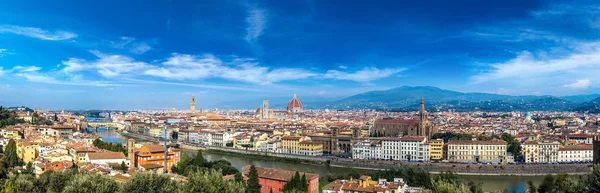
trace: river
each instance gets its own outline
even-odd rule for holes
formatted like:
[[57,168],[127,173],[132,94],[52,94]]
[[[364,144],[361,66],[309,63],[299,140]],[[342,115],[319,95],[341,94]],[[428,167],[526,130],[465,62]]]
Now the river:
[[[202,156],[209,161],[221,160],[226,160],[232,163],[233,166],[240,170],[243,166],[251,164],[261,167],[274,168],[297,171],[315,173],[319,174],[321,176],[325,176],[328,174],[337,174],[350,172],[348,168],[329,167],[313,165],[307,165],[293,164],[274,161],[262,160],[255,160],[248,158],[235,156],[211,154],[204,152]],[[483,189],[485,191],[497,191],[506,189],[510,192],[524,193],[527,188],[527,181],[531,180],[534,184],[539,185],[543,180],[543,176],[529,176],[525,177],[519,176],[466,176],[462,175],[459,177],[465,181],[473,181],[477,183],[482,183]],[[107,130],[99,127],[98,132],[105,142],[119,142],[126,144],[127,139],[113,130]],[[195,151],[184,150],[185,153],[195,154]]]

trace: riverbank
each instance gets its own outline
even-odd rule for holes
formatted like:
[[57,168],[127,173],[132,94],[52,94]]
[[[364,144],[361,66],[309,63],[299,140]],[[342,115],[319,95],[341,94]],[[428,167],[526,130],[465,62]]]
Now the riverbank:
[[136,141],[145,142],[158,142],[158,140],[156,138],[148,136],[143,135],[139,135],[130,133],[123,132],[122,130],[117,130],[116,132],[120,135],[127,138],[132,138],[136,140]]
[[[362,160],[328,157],[313,157],[283,154],[279,154],[256,151],[219,147],[206,147],[206,151],[215,154],[242,157],[247,158],[281,162],[285,163],[328,166],[342,168],[349,168],[363,170],[387,170],[401,167],[418,168],[433,174],[438,174],[449,171],[459,175],[472,176],[536,176],[555,175],[559,173],[567,173],[571,175],[584,175],[591,172],[591,165],[585,164],[572,164],[550,165],[543,164],[531,165],[523,165],[469,164],[431,163],[409,162],[374,160]],[[194,151],[199,150],[195,147]]]
[[253,159],[257,159],[269,161],[283,162],[284,163],[299,164],[312,165],[327,166],[329,162],[325,161],[319,161],[302,159],[292,158],[278,157],[265,155],[249,154],[228,151],[213,149],[209,149],[207,150],[203,150],[205,151],[212,154],[241,157]]
[[431,163],[409,162],[388,161],[378,160],[360,160],[340,158],[332,158],[330,161],[331,166],[336,167],[346,167],[358,169],[373,170],[384,170],[401,167],[405,167],[418,168],[433,174],[438,174],[442,172],[452,172],[459,175],[474,176],[536,176],[555,175],[561,173],[567,173],[571,175],[585,175],[591,172],[591,165],[585,164],[572,164],[550,165],[546,164],[524,165],[519,165],[469,164],[447,163]]

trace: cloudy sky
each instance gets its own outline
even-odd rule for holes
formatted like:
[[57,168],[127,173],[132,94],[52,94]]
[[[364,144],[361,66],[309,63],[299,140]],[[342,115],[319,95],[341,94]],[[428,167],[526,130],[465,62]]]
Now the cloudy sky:
[[134,1],[109,0],[92,2],[79,0],[41,1],[22,0],[3,2],[0,6],[0,104],[11,106],[17,105],[36,106],[43,109],[131,109],[186,108],[191,94],[196,96],[199,108],[219,107],[223,102],[255,100],[257,108],[262,98],[290,97],[295,93],[301,98],[335,99],[367,91],[387,89],[405,85],[414,86],[425,85],[466,92],[480,92],[519,95],[566,95],[600,93],[600,4],[590,1],[342,1],[316,0],[280,1],[229,1],[144,0]]

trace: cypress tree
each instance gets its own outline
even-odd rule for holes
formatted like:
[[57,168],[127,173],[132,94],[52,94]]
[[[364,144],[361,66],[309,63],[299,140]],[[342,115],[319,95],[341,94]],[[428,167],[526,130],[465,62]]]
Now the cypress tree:
[[250,170],[248,174],[249,179],[248,180],[247,185],[248,183],[247,191],[245,192],[250,193],[260,193],[261,191],[261,185],[259,184],[258,173],[255,166],[253,165],[251,165]]
[[204,167],[205,161],[205,159],[203,157],[202,152],[203,151],[199,150],[198,151],[195,158],[194,157],[193,164],[196,165],[198,167]]
[[302,185],[300,179],[301,179],[300,175],[298,171],[296,171],[296,172],[293,178],[292,178],[294,182],[294,189],[299,190],[303,189],[302,188]]
[[241,172],[237,172],[234,177],[235,181],[238,182],[244,182],[243,176],[242,176]]
[[302,188],[299,190],[304,191],[308,191],[308,184],[307,179],[305,174],[303,174],[301,181],[300,180],[301,186]]
[[12,139],[10,139],[7,145],[5,154],[4,159],[5,163],[8,168],[11,168],[15,166],[19,165],[19,161],[16,150],[16,142]]

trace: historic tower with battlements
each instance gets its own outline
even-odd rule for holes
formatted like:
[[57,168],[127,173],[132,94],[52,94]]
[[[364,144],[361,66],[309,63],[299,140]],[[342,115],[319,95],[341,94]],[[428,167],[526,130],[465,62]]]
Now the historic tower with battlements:
[[190,111],[191,113],[195,113],[196,104],[195,97],[196,96],[192,96],[190,102]]

